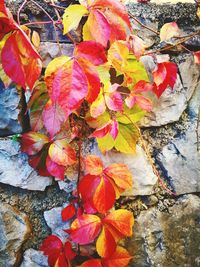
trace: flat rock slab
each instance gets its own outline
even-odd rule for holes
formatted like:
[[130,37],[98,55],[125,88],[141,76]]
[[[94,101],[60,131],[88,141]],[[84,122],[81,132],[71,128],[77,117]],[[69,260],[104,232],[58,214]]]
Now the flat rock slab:
[[19,266],[22,267],[49,267],[48,263],[48,259],[41,251],[37,251],[33,249],[29,249],[27,250],[26,250],[23,256],[23,260],[21,265]]
[[18,142],[14,141],[10,138],[6,138],[4,139],[0,139],[0,183],[2,183],[25,189],[31,190],[35,190],[44,191],[46,187],[52,184],[52,178],[39,176],[33,168],[28,164],[28,159],[26,154],[20,152],[20,146]]
[[5,89],[1,81],[0,82],[0,136],[6,136],[14,134],[18,134],[22,132],[23,131],[22,126],[22,125],[19,121],[20,118],[21,108],[22,93],[18,92],[16,88],[13,86],[8,87],[10,88]]
[[107,166],[113,163],[122,163],[127,165],[132,174],[133,178],[133,186],[132,190],[128,191],[127,191],[122,195],[128,196],[145,195],[149,195],[153,193],[154,192],[154,188],[157,182],[157,177],[154,173],[152,167],[148,161],[147,157],[143,149],[139,146],[137,146],[136,153],[135,155],[129,155],[112,151],[108,152],[104,155],[100,152],[96,144],[94,144],[94,145],[91,149],[90,153],[99,156],[102,160],[104,164],[104,166]]
[[[153,104],[153,108],[152,112],[148,113],[142,121],[141,124],[142,127],[160,126],[175,122],[179,120],[184,110],[187,108],[188,102],[195,90],[200,90],[200,84],[199,82],[200,78],[200,73],[199,68],[194,62],[192,56],[188,56],[182,59],[182,62],[178,66],[181,76],[178,76],[174,89],[172,91],[170,88],[165,91],[162,96],[158,100],[156,97],[152,97]],[[145,56],[142,60],[146,67],[147,71],[152,71],[155,67],[154,63],[151,57]]]
[[200,155],[197,149],[197,138],[196,133],[197,121],[200,99],[200,90],[197,90],[193,96],[189,104],[189,115],[191,121],[186,131],[178,138],[171,141],[168,145],[164,146],[161,152],[157,156],[157,162],[163,172],[164,176],[173,189],[178,195],[181,194],[196,192],[200,192]]
[[59,237],[64,241],[65,241],[68,236],[69,235],[62,230],[67,229],[69,229],[71,224],[71,221],[62,222],[61,212],[63,208],[69,204],[69,203],[66,204],[64,204],[63,207],[57,207],[50,210],[44,212],[44,217],[47,224],[51,230],[53,234]]
[[28,237],[31,231],[30,225],[28,219],[28,217],[24,214],[14,209],[9,205],[4,203],[0,203],[0,266],[5,267],[11,267],[16,266],[18,265],[14,265],[20,260],[21,256],[21,247],[24,242]]
[[156,208],[152,208],[146,211],[142,211],[141,214],[137,217],[134,228],[134,236],[126,242],[126,246],[133,257],[133,262],[128,266],[133,267],[174,267],[181,266],[190,267],[199,266],[200,260],[200,250],[199,246],[200,242],[200,197],[193,195],[186,195],[178,200],[174,206],[170,207],[168,212],[161,212]]

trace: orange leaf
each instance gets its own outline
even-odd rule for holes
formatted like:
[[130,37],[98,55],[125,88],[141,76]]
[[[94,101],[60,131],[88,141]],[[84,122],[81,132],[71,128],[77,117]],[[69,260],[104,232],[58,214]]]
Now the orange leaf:
[[115,251],[112,255],[105,259],[102,259],[102,263],[103,267],[125,267],[127,266],[129,262],[132,258],[129,254],[127,250],[119,246],[118,246]]
[[116,163],[112,164],[105,169],[104,170],[104,174],[114,181],[117,187],[118,187],[122,190],[131,189],[132,187],[132,175],[125,164],[114,164]]
[[110,257],[110,255],[114,253],[115,250],[117,245],[113,236],[110,231],[109,231],[107,227],[103,227],[101,233],[98,238],[96,244],[96,248],[99,255],[104,258]]
[[57,164],[65,166],[72,165],[76,162],[76,154],[73,148],[68,144],[66,140],[62,139],[64,140],[57,140],[52,143],[49,148],[49,155],[52,161],[56,162]]
[[127,236],[131,236],[132,234],[132,229],[134,222],[133,216],[131,212],[123,209],[118,209],[120,210],[116,210],[107,215],[103,220],[103,224],[105,225],[112,226],[114,231],[115,230],[122,234],[120,235]]
[[84,214],[80,216],[71,224],[71,229],[67,231],[70,233],[70,237],[72,240],[72,241],[77,243],[81,245],[84,245],[92,243],[95,240],[99,233],[101,229],[101,222],[100,218],[95,215]]
[[103,164],[100,158],[94,155],[88,155],[84,160],[84,164],[87,172],[92,175],[98,175],[102,173],[103,169]]
[[78,266],[79,267],[103,267],[101,263],[101,260],[97,259],[91,259],[93,260],[89,260]]

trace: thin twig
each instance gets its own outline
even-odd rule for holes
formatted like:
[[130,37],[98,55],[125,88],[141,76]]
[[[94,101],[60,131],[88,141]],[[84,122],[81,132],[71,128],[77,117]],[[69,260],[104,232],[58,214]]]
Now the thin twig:
[[[51,24],[54,22],[50,21],[32,21],[34,22],[29,22],[22,25],[24,26],[35,25],[39,24],[37,25],[46,24]],[[55,24],[61,24],[61,22],[60,21],[56,21]]]
[[154,33],[157,35],[160,35],[158,34],[160,33],[155,30],[149,27],[144,24],[129,12],[130,13],[128,13],[130,17],[134,20],[140,25],[144,28],[145,28]]
[[62,54],[62,50],[60,44],[58,34],[56,30],[56,26],[55,22],[48,12],[39,4],[33,0],[29,0],[34,4],[45,13],[47,17],[51,20],[54,28],[56,40],[57,43],[59,48],[60,54]]
[[24,1],[20,7],[19,8],[17,12],[17,21],[20,26],[20,13],[23,8],[27,2],[29,0],[24,0]]
[[60,6],[56,5],[52,3],[49,4],[49,5],[55,8],[65,10],[67,8]]
[[137,125],[138,124],[133,123],[132,119],[127,115],[128,114],[123,113],[125,117],[127,117],[132,124],[137,128],[139,134],[140,140],[142,147],[143,148],[152,167],[154,173],[158,178],[159,181],[161,185],[165,190],[165,191],[171,195],[177,196],[175,195],[177,194],[173,192],[168,188],[167,187],[161,178],[159,173],[155,166],[151,156],[148,149],[146,145],[140,129]]

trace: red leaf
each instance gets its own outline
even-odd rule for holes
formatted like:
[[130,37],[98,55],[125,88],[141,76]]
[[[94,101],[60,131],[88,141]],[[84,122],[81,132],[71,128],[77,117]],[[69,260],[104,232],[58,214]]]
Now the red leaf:
[[70,265],[68,263],[67,259],[65,257],[64,253],[60,253],[60,255],[59,255],[55,265],[54,267],[70,267]]
[[59,165],[53,161],[51,160],[49,156],[47,156],[46,161],[46,167],[49,173],[53,176],[62,180],[64,180],[65,168],[64,166],[60,165]]
[[43,146],[49,142],[49,138],[46,135],[31,131],[31,132],[26,133],[22,135],[21,144],[21,150],[29,155],[34,155],[38,153],[43,147]]
[[153,76],[155,84],[154,91],[158,98],[159,97],[160,97],[167,87],[168,86],[170,86],[172,88],[174,87],[177,77],[177,67],[175,63],[171,62],[165,62],[161,63],[158,63],[157,66],[156,70],[153,71]]
[[153,106],[153,105],[150,99],[147,98],[141,95],[136,95],[138,94],[131,93],[131,95],[130,96],[126,98],[125,102],[127,106],[131,109],[135,104],[137,104],[143,109],[149,112],[152,110]]
[[61,241],[58,237],[54,235],[50,235],[50,236],[46,238],[43,242],[41,247],[40,248],[44,253],[44,254],[48,256],[48,262],[50,266],[50,267],[54,267],[59,256],[62,251],[63,247],[63,245]]
[[79,63],[83,69],[84,69],[88,85],[88,92],[86,98],[86,100],[90,103],[92,103],[97,98],[100,91],[100,85],[101,87],[100,79],[98,73],[93,65],[88,62],[85,60],[83,60],[79,59]]
[[15,82],[20,85],[26,90],[26,83],[31,90],[34,84],[39,77],[41,72],[42,67],[41,64],[40,57],[30,42],[28,38],[22,30],[17,30],[7,39],[5,44],[2,49],[1,58],[3,68],[6,74]]
[[111,110],[116,111],[122,111],[123,107],[123,101],[120,93],[116,92],[108,94],[105,94],[105,99],[107,107]]
[[194,62],[198,65],[200,65],[200,51],[195,52],[193,54],[194,58]]
[[96,129],[90,136],[90,137],[94,137],[101,138],[108,134],[111,130],[112,124],[111,126],[111,122],[109,122],[107,123],[100,128]]
[[110,37],[110,25],[108,21],[104,15],[100,10],[94,10],[91,10],[90,14],[86,23],[86,25],[88,28],[91,35],[94,39],[96,41],[105,47],[107,47],[108,41]]
[[102,263],[101,265],[101,260],[97,259],[91,259],[93,260],[89,260],[78,266],[79,267],[103,267]]
[[118,122],[114,119],[113,121],[112,119],[110,133],[114,140],[117,138],[119,130],[119,126]]
[[47,104],[46,104],[44,109],[42,113],[42,116],[45,127],[50,135],[51,138],[53,138],[57,132],[58,133],[60,130],[62,125],[65,121],[67,117],[61,107],[57,103],[53,103],[50,101],[49,100]]
[[101,229],[101,222],[100,218],[94,215],[84,214],[80,216],[72,223],[71,228],[68,232],[70,233],[70,237],[72,240],[73,241],[81,245],[84,245],[92,243],[98,235]]
[[107,60],[107,58],[105,52],[104,46],[101,45],[101,44],[94,41],[86,41],[82,42],[76,46],[74,54],[75,54],[76,58],[81,58],[87,60],[94,65],[98,66],[106,62]]
[[78,62],[69,58],[65,56],[61,56],[63,57],[56,58],[48,64],[45,74],[45,80],[52,103],[55,103],[59,105],[65,113],[65,116],[68,117],[73,111],[79,107],[86,96],[87,96],[88,90],[87,78],[86,77],[84,71]]
[[72,250],[72,246],[70,242],[68,240],[64,245],[64,252],[67,259],[72,260],[76,257],[76,253]]
[[48,153],[49,152],[45,149],[41,150],[38,154],[33,156],[29,158],[29,162],[30,166],[37,170],[38,174],[42,176],[51,176],[51,175],[48,171],[46,167],[46,160]]
[[154,90],[153,89],[153,85],[152,85],[149,83],[143,80],[142,80],[138,82],[137,82],[134,87],[133,90],[133,92],[137,94],[140,93],[150,91]]
[[76,213],[76,209],[73,203],[69,205],[63,209],[61,213],[62,219],[64,221],[66,221],[73,218]]

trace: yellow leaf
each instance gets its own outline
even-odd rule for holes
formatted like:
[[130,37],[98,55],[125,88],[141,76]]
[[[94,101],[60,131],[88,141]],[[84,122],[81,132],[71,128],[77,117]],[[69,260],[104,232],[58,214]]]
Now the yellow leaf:
[[180,34],[180,30],[176,22],[169,22],[171,23],[167,23],[163,25],[160,31],[160,40],[162,41],[166,41],[174,37],[178,37]]
[[83,36],[83,40],[86,41],[95,39],[92,37],[92,36],[88,26],[88,23],[86,22],[83,27],[83,33],[82,31]]
[[74,5],[70,5],[67,9],[66,7],[65,12],[63,16],[64,34],[66,34],[70,31],[72,30],[76,30],[83,16],[87,14],[88,12],[88,11],[85,6],[80,5],[76,4]]
[[47,77],[51,76],[51,74],[57,71],[58,66],[61,67],[71,59],[70,57],[65,56],[61,56],[59,57],[58,57],[52,60],[48,65],[45,72],[45,77]]
[[0,76],[3,83],[6,89],[11,83],[13,81],[8,77],[4,71],[1,62],[0,64]]
[[115,142],[111,135],[109,134],[108,134],[104,137],[100,138],[96,138],[98,145],[98,146],[102,153],[106,153],[104,152],[111,150],[114,146]]
[[130,154],[135,154],[136,150],[136,143],[139,137],[139,134],[137,128],[132,124],[128,124],[126,125],[119,123],[119,130],[118,135],[115,141],[115,145],[114,145],[117,150],[123,153]]
[[40,44],[40,38],[39,34],[35,31],[33,31],[32,38],[31,37],[33,45],[37,48],[39,48]]

